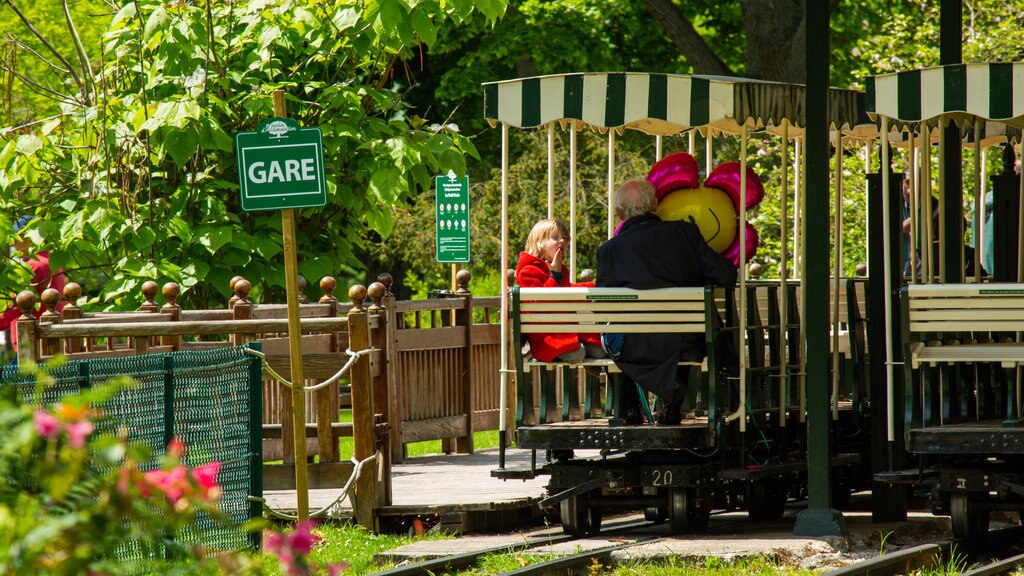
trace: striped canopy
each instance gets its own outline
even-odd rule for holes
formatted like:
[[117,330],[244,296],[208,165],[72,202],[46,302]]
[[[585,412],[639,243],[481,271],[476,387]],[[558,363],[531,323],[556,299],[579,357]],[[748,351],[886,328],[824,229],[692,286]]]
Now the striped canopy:
[[984,64],[956,64],[873,76],[866,80],[866,111],[874,121],[883,116],[889,118],[900,128],[905,128],[907,123],[933,125],[940,121],[951,121],[961,128],[973,127],[975,118],[1008,124],[1017,128],[1024,128],[1024,63],[988,63]]
[[[792,125],[791,134],[799,134],[805,123],[804,86],[730,77],[641,73],[585,73],[524,78],[484,84],[485,117],[493,126],[502,123],[521,128],[539,127],[554,122],[570,123],[577,127],[586,126],[602,131],[632,129],[655,135],[668,135],[695,128],[704,128],[735,134],[744,125],[750,130],[778,128],[785,119]],[[854,125],[858,119],[857,91],[832,89],[830,93],[830,125],[841,128]]]

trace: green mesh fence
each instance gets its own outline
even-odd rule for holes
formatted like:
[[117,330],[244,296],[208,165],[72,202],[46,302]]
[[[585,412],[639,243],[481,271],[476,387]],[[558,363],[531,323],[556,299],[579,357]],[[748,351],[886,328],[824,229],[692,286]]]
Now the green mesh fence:
[[[0,369],[0,385],[18,387],[26,401],[49,403],[116,376],[130,376],[139,385],[122,389],[96,409],[104,416],[96,422],[97,433],[127,433],[129,441],[147,443],[155,458],[142,468],[154,467],[171,439],[178,438],[186,445],[183,464],[193,467],[217,460],[222,464],[217,478],[222,490],[218,508],[235,526],[261,514],[262,481],[261,442],[261,367],[259,358],[245,352],[245,347],[258,348],[258,344],[237,347],[113,358],[101,358],[72,361],[46,369],[54,383],[41,392],[36,391],[34,376],[19,373],[16,365]],[[193,525],[176,536],[178,540],[213,550],[236,550],[253,545],[254,540],[239,530],[226,528],[206,516],[200,516]],[[142,559],[164,553],[137,543],[126,543],[119,555],[126,559]]]

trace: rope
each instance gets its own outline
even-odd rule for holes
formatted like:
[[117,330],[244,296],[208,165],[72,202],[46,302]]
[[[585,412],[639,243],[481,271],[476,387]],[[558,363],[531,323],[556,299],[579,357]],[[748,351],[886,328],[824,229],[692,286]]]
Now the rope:
[[[317,518],[322,516],[336,507],[340,507],[340,503],[345,497],[349,498],[354,510],[355,504],[352,500],[351,491],[359,477],[365,464],[376,460],[380,455],[380,451],[375,451],[372,455],[361,461],[357,461],[354,457],[350,460],[355,466],[354,470],[336,498],[329,504],[314,512],[309,513],[309,518]],[[253,496],[250,496],[248,500],[260,502],[268,516],[284,520],[297,521],[299,516],[289,514],[273,509],[266,503],[266,499]]]
[[[338,372],[328,379],[318,384],[311,386],[303,387],[302,390],[309,392],[319,390],[333,384],[350,369],[353,364],[361,357],[377,351],[377,349],[372,347],[356,352],[348,348],[345,352],[350,358],[346,363]],[[285,379],[270,366],[266,359],[266,355],[261,352],[246,348],[245,352],[260,358],[262,365],[274,380],[278,381],[282,385],[290,389],[293,389],[293,384],[289,381]]]

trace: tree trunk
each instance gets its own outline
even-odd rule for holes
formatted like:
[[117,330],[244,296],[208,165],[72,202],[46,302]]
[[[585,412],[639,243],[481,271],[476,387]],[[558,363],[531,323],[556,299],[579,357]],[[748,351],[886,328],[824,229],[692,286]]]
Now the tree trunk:
[[705,74],[735,76],[734,72],[714,53],[672,0],[643,0],[644,5],[650,14],[663,28],[671,40],[698,74]]
[[744,25],[747,41],[747,68],[746,75],[753,78],[794,83],[806,83],[805,58],[805,43],[806,31],[804,15],[806,0],[743,0],[742,4]]

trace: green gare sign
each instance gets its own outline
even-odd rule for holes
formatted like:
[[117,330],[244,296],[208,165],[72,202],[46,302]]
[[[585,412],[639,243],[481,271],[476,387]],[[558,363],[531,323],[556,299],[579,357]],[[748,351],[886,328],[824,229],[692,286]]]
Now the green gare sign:
[[294,119],[273,117],[262,121],[256,131],[237,133],[235,139],[242,208],[247,211],[275,210],[325,206],[326,200],[322,139],[319,128],[300,128]]
[[436,258],[439,263],[464,263],[470,261],[469,181],[468,176],[459,179],[452,170],[446,175],[435,177],[436,203]]

